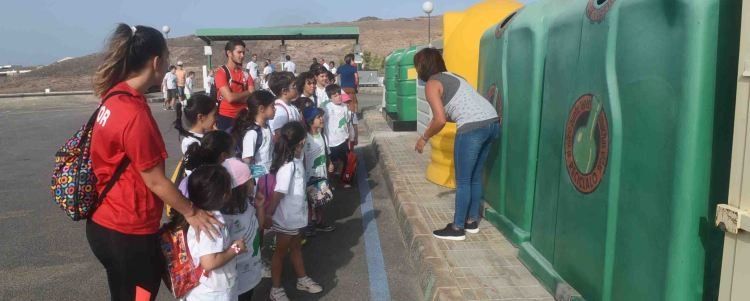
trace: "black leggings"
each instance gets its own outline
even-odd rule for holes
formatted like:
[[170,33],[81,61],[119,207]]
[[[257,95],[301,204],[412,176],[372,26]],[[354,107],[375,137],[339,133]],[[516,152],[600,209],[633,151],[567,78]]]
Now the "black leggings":
[[238,296],[238,301],[252,301],[252,300],[254,289],[252,289]]
[[160,286],[162,273],[164,269],[164,260],[159,248],[159,239],[157,234],[147,235],[136,235],[124,234],[101,226],[88,219],[86,227],[87,238],[92,252],[106,269],[111,300],[116,301],[133,301],[139,296],[138,300],[155,300]]

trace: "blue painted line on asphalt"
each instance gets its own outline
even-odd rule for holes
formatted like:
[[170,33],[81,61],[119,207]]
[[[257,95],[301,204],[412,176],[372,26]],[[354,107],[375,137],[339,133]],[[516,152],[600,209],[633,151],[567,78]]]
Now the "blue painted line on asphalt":
[[382,251],[377,223],[375,219],[372,194],[368,182],[368,175],[361,152],[357,152],[359,161],[356,172],[356,176],[361,199],[361,205],[362,221],[364,229],[365,249],[368,269],[370,289],[370,300],[377,301],[381,301],[390,300],[390,293],[389,288]]

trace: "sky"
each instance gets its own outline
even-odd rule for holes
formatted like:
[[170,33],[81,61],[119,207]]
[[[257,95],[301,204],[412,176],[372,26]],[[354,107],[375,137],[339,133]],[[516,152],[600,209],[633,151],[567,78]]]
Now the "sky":
[[[132,25],[146,25],[159,28],[166,24],[171,27],[170,37],[191,35],[199,28],[263,27],[272,26],[297,25],[313,22],[325,23],[356,20],[365,16],[373,16],[385,19],[420,16],[424,14],[420,8],[424,0],[298,0],[264,1],[252,0],[240,1],[106,0],[3,0],[3,11],[0,15],[0,65],[41,65],[51,63],[65,57],[74,57],[101,51],[107,38],[117,23],[122,22]],[[440,15],[447,11],[464,10],[480,0],[432,0],[434,4],[433,15]],[[536,0],[520,0],[520,2],[528,3]]]

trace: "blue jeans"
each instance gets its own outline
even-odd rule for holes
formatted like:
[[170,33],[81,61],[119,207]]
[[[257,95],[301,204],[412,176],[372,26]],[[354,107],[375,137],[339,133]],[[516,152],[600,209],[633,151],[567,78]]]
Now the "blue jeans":
[[494,122],[481,128],[474,129],[467,132],[457,134],[455,139],[454,150],[455,177],[457,186],[455,204],[455,212],[453,226],[459,229],[464,229],[467,218],[472,221],[478,221],[480,216],[480,207],[482,199],[483,188],[482,179],[484,166],[489,152],[490,147],[494,140],[498,138],[500,134],[500,128],[499,123]]

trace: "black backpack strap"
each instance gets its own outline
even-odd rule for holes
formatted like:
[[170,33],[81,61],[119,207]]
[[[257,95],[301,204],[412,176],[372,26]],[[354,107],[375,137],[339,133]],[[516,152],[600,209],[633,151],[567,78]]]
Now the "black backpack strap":
[[122,174],[126,169],[130,162],[130,160],[128,157],[124,157],[124,158],[118,166],[111,178],[106,185],[104,189],[99,195],[98,197],[100,201],[103,201],[108,193],[114,185],[119,179]]
[[261,147],[263,142],[263,138],[262,129],[261,127],[256,125],[254,129],[256,133],[256,138],[254,152],[254,156],[257,162],[257,158],[259,155],[259,151]]

